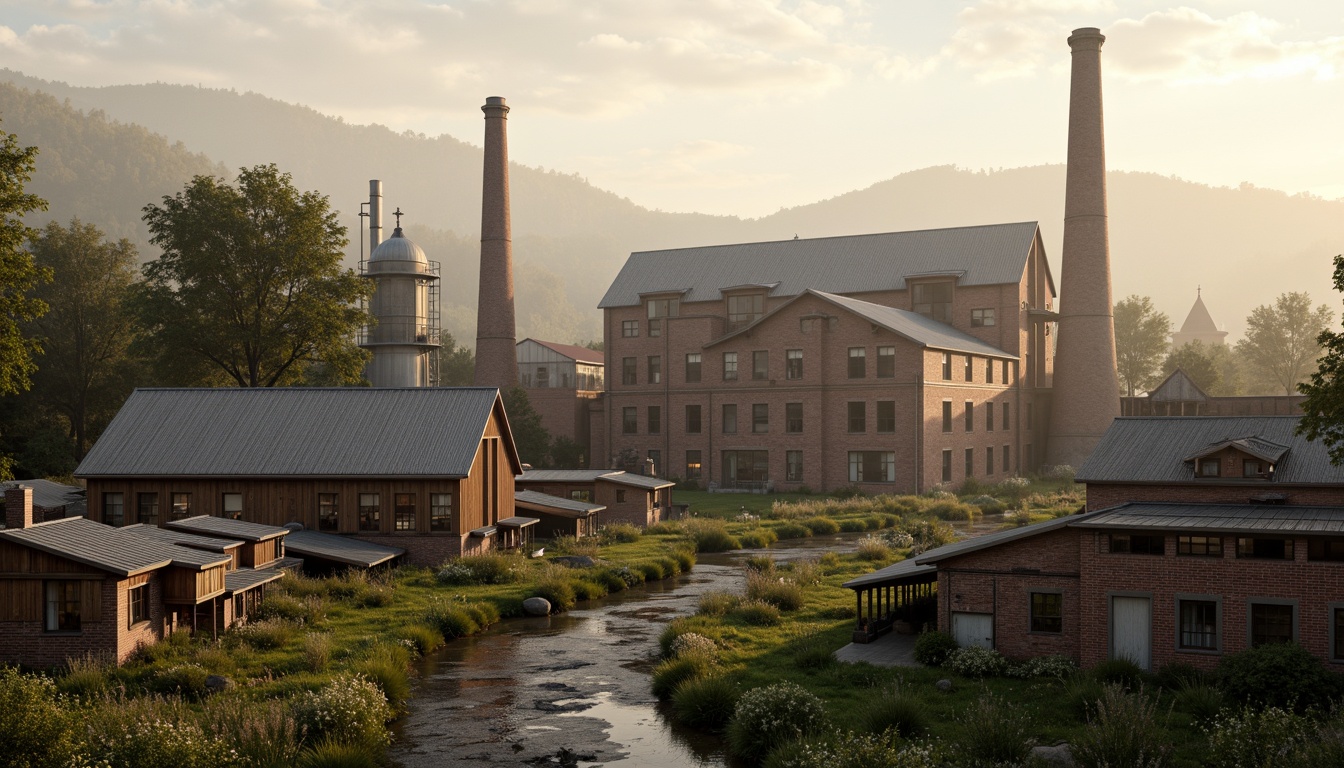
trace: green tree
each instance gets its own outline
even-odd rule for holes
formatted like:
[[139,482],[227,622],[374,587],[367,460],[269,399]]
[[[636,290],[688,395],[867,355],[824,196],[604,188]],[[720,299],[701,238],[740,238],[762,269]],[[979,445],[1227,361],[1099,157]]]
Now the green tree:
[[190,384],[229,383],[244,387],[283,386],[302,382],[308,367],[325,364],[324,378],[350,383],[360,382],[367,354],[355,347],[354,332],[371,319],[359,302],[370,294],[371,285],[340,264],[348,238],[324,194],[297,191],[289,174],[281,174],[273,164],[240,170],[236,187],[212,176],[196,176],[183,191],[143,208],[152,243],[162,249],[162,256],[144,267],[145,278],[136,291],[134,306],[144,331],[147,349],[155,350],[162,373]]
[[[1328,447],[1332,462],[1337,465],[1344,464],[1344,334],[1326,329],[1319,334],[1317,341],[1322,350],[1317,370],[1311,374],[1309,382],[1298,385],[1298,391],[1306,396],[1301,408],[1304,414],[1299,424],[1298,433],[1312,440],[1320,440]],[[1337,255],[1334,260],[1334,284],[1337,291],[1344,292],[1344,255]]]
[[525,389],[520,386],[515,386],[501,393],[512,433],[521,461],[536,466],[548,466],[551,440],[550,435],[543,425],[540,415],[532,405]]
[[555,468],[570,469],[579,469],[587,467],[587,447],[568,437],[560,436],[553,439],[550,452],[551,463]]
[[1187,343],[1171,351],[1162,362],[1163,377],[1168,376],[1179,368],[1204,392],[1211,394],[1221,385],[1221,371],[1211,352],[1211,348],[1196,340]]
[[441,335],[441,346],[437,353],[439,357],[439,385],[453,387],[472,386],[474,381],[474,352],[471,348],[458,346],[453,336],[445,330]]
[[1237,344],[1237,350],[1246,361],[1251,373],[1270,380],[1286,395],[1294,393],[1300,383],[1306,380],[1322,350],[1319,339],[1333,321],[1333,312],[1324,304],[1313,309],[1310,295],[1304,292],[1289,292],[1279,296],[1273,305],[1263,305],[1255,308],[1247,319],[1246,336]]
[[1158,383],[1155,379],[1169,348],[1171,322],[1167,315],[1156,310],[1153,306],[1150,298],[1132,295],[1114,305],[1114,315],[1117,361],[1120,376],[1127,395],[1133,397],[1137,391],[1145,390]]
[[44,347],[34,379],[36,399],[41,405],[65,418],[73,440],[73,460],[78,461],[127,397],[133,385],[138,366],[129,351],[133,335],[132,318],[125,305],[136,279],[137,250],[128,240],[108,241],[97,227],[72,219],[68,228],[52,221],[31,240],[31,250],[38,265],[54,274],[55,281],[34,291],[49,307],[49,312],[29,325]]
[[23,190],[31,179],[38,151],[36,147],[20,148],[15,135],[0,130],[0,395],[16,394],[31,386],[30,377],[36,368],[32,357],[41,351],[40,343],[22,334],[21,324],[41,316],[47,310],[44,302],[27,294],[37,285],[50,280],[49,271],[37,265],[32,255],[23,248],[35,231],[21,223],[23,214],[47,208],[45,201]]

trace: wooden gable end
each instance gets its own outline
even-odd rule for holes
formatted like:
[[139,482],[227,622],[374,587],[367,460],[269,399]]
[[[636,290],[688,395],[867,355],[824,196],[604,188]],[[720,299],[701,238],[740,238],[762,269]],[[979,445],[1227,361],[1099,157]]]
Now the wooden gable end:
[[88,565],[6,541],[0,541],[0,621],[42,621],[44,606],[44,583],[54,580],[78,580],[82,583],[80,597],[85,621],[101,621],[103,582],[116,576]]

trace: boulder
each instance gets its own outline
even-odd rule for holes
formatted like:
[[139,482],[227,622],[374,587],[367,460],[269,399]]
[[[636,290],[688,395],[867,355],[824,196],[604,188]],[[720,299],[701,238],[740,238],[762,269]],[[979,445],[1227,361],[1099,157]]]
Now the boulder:
[[1032,755],[1043,764],[1052,768],[1074,768],[1075,764],[1069,745],[1062,742],[1056,745],[1044,746],[1037,746],[1032,749]]
[[552,609],[551,603],[547,599],[540,597],[530,597],[523,601],[523,610],[525,614],[532,616],[546,616],[550,614]]
[[212,693],[217,693],[227,690],[233,686],[233,682],[229,678],[219,675],[209,675],[205,681],[205,686],[208,691]]
[[941,679],[936,682],[936,686],[940,691],[949,692],[952,690],[953,685],[951,679]]

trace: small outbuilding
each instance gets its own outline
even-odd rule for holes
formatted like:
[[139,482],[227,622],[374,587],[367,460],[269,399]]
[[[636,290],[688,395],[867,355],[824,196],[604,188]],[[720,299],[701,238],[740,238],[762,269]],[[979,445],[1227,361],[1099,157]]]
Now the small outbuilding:
[[604,506],[570,498],[563,498],[530,490],[517,492],[515,496],[516,505],[536,516],[537,535],[546,538],[569,536],[580,538],[596,535],[599,528],[599,513],[605,510]]

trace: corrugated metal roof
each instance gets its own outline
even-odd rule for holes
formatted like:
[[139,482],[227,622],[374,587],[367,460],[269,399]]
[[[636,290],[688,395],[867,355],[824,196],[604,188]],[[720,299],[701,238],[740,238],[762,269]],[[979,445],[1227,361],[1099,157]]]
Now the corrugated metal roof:
[[285,573],[281,570],[267,568],[259,570],[245,567],[225,573],[225,593],[229,595],[245,592],[265,584],[276,581],[282,578]]
[[1085,514],[1065,516],[1030,525],[993,532],[956,542],[922,553],[914,558],[919,564],[929,564],[1018,540],[1031,537],[1059,529],[1078,521],[1084,520],[1097,513],[1093,512]]
[[539,519],[525,516],[511,516],[511,517],[500,519],[496,524],[501,527],[518,528],[526,528],[540,522]]
[[170,565],[199,569],[228,562],[229,558],[218,554],[169,544],[83,518],[64,518],[22,529],[0,531],[0,536],[13,542],[110,572],[123,577]]
[[164,543],[191,547],[208,551],[224,553],[229,549],[240,547],[246,542],[240,539],[232,540],[208,536],[204,536],[142,524],[122,526],[121,530],[152,539]]
[[[1203,484],[1229,483],[1245,484],[1249,493],[1290,484],[1344,484],[1344,468],[1332,465],[1325,445],[1294,434],[1300,416],[1229,416],[1225,417],[1125,417],[1115,419],[1088,459],[1078,470],[1076,479],[1080,482],[1196,483]],[[1205,478],[1195,479],[1193,467],[1183,460],[1211,445],[1252,437],[1289,447],[1275,468],[1273,481]]]
[[675,486],[674,482],[667,479],[621,471],[612,473],[602,476],[600,480],[617,484],[649,490],[655,490]]
[[515,492],[515,503],[525,508],[540,508],[547,512],[585,516],[604,510],[605,506],[582,501],[555,496],[534,491],[525,490]]
[[1140,503],[1135,502],[1101,510],[1087,520],[1074,523],[1077,527],[1142,530],[1156,530],[1196,532],[1271,534],[1338,534],[1344,532],[1344,507],[1238,504]]
[[495,388],[419,388],[385,389],[351,388],[315,388],[139,389],[133,393],[75,472],[80,477],[156,476],[161,477],[466,477],[498,394]]
[[907,559],[865,575],[849,580],[841,585],[846,588],[857,589],[890,581],[899,581],[921,576],[935,574],[937,569],[935,565],[921,565],[913,559]]
[[361,567],[372,567],[386,562],[404,554],[405,550],[360,540],[355,538],[324,533],[309,530],[291,531],[285,542],[287,553]]
[[724,287],[778,283],[771,296],[793,296],[809,288],[845,294],[905,288],[905,276],[933,273],[963,272],[959,285],[1011,284],[1020,281],[1038,229],[1036,221],[995,225],[712,246],[632,253],[600,303],[599,308],[639,305],[641,294],[683,291],[682,302],[719,300]]
[[1232,447],[1250,455],[1270,463],[1277,463],[1288,450],[1288,446],[1276,443],[1256,437],[1246,437],[1221,441],[1205,447],[1188,456],[1184,457],[1184,461],[1193,461],[1226,448]]
[[0,496],[5,490],[21,486],[27,486],[33,489],[32,497],[34,506],[52,509],[74,504],[83,506],[85,502],[85,491],[82,487],[66,485],[43,479],[28,479],[10,482],[0,483]]
[[541,340],[528,338],[517,343],[520,344],[529,341],[545,347],[559,354],[579,362],[590,363],[599,365],[604,364],[604,353],[581,346],[576,345],[564,344]]
[[290,533],[289,529],[227,518],[200,515],[166,523],[169,529],[230,539],[239,539],[246,542],[258,542],[285,536]]
[[584,469],[573,470],[567,469],[533,469],[523,472],[515,478],[517,484],[539,483],[581,483],[602,481],[649,490],[655,490],[676,485],[671,481],[666,479],[631,473],[622,470]]

